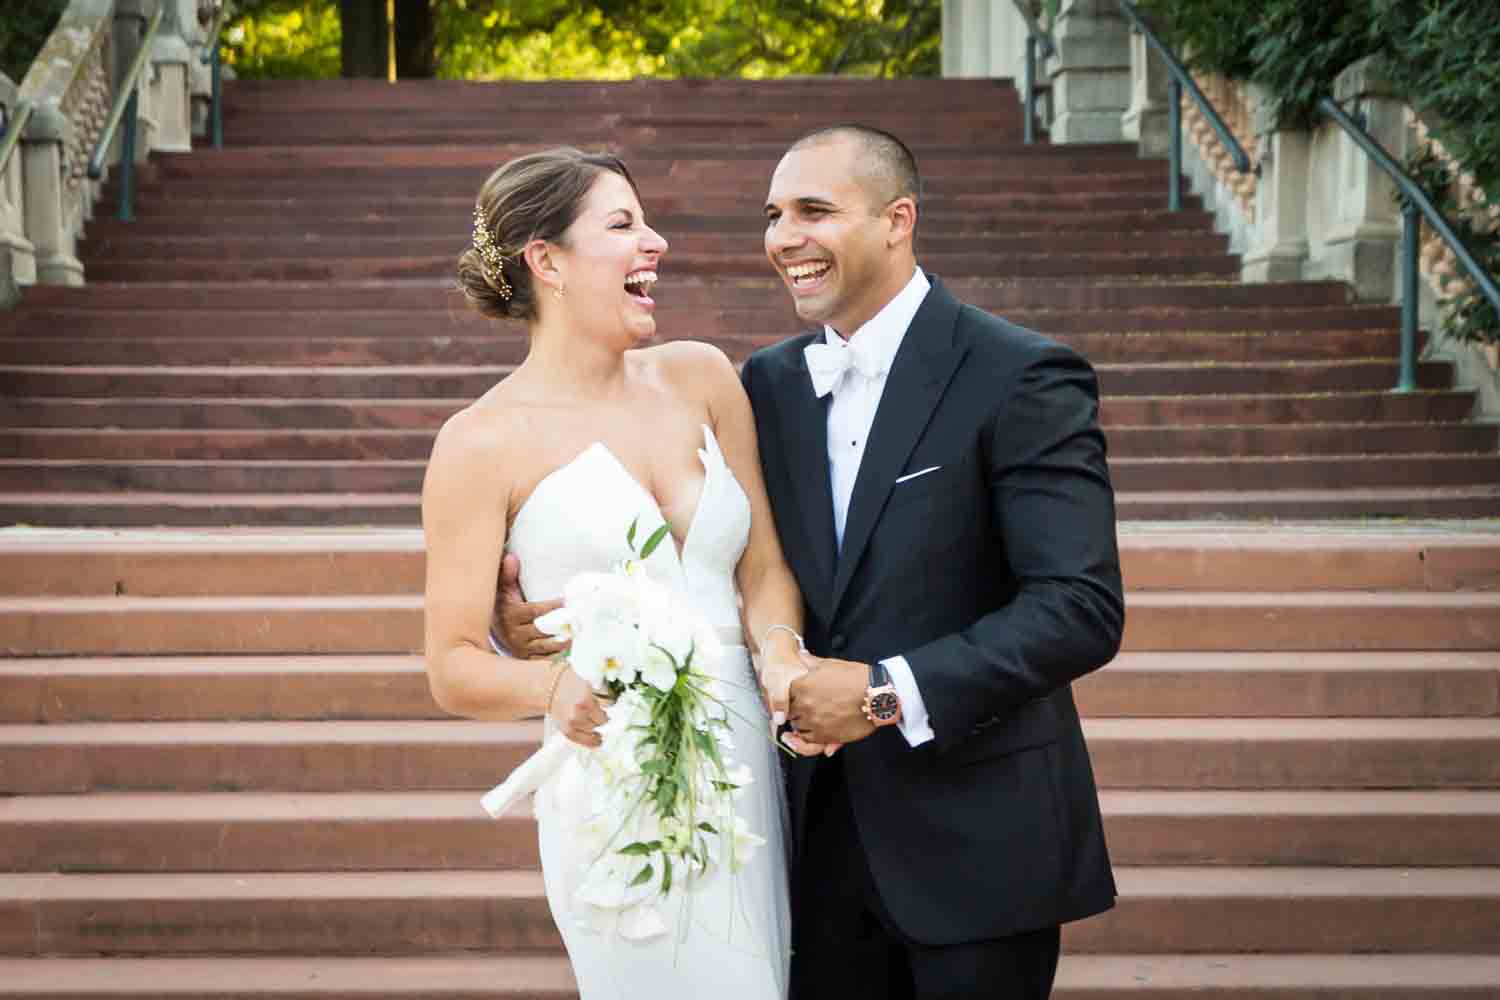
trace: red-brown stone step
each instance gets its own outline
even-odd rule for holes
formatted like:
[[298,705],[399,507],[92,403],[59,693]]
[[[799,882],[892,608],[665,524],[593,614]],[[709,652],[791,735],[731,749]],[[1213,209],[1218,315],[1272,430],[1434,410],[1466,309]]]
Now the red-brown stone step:
[[[90,273],[105,281],[350,281],[435,278],[452,275],[457,257],[452,252],[433,255],[404,255],[385,257],[258,257],[246,260],[224,260],[216,257],[119,259],[103,258],[88,261]],[[1086,271],[1097,276],[1140,278],[1199,276],[1226,276],[1239,273],[1237,258],[1163,251],[1155,253],[1101,253],[1093,255],[1062,253],[1043,255],[971,252],[923,256],[935,270],[962,273],[989,271],[1025,278],[1061,277]],[[676,273],[736,277],[758,277],[766,273],[765,258],[749,249],[741,253],[716,256],[702,255],[675,259]]]
[[0,598],[0,650],[9,655],[104,655],[124,651],[136,654],[197,653],[371,653],[414,652],[421,648],[422,598],[418,595],[367,594],[355,596],[148,597]]
[[[371,283],[287,282],[206,282],[178,285],[168,282],[93,282],[86,287],[36,286],[27,290],[26,308],[67,306],[86,309],[159,308],[168,300],[175,310],[215,309],[233,313],[253,301],[274,302],[281,314],[308,309],[382,311],[466,309],[461,298],[446,281],[431,280]],[[1177,311],[1192,309],[1254,309],[1348,307],[1353,302],[1348,286],[1338,282],[1302,282],[1262,285],[1216,282],[1146,282],[1042,279],[1022,281],[958,277],[943,280],[949,289],[969,303],[991,310],[1040,309],[1118,310],[1143,308]],[[674,306],[698,305],[717,310],[738,307],[764,308],[768,303],[785,304],[787,295],[780,281],[767,275],[732,281],[672,280],[669,302]]]
[[[434,429],[455,412],[467,405],[468,399],[392,400],[252,398],[248,399],[200,398],[187,399],[31,397],[0,399],[0,426],[208,430],[238,430],[310,427],[329,429]],[[1475,403],[1472,391],[1451,390],[1396,394],[1384,392],[1252,396],[1142,397],[1113,396],[1105,399],[1100,413],[1103,426],[1252,424],[1405,423],[1458,422],[1469,415]]]
[[[227,430],[140,430],[65,428],[0,429],[0,455],[10,459],[201,460],[425,460],[430,455],[435,429],[315,430],[287,429]],[[1109,435],[1110,450],[1119,459],[1169,454],[1183,458],[1338,454],[1460,454],[1493,453],[1500,438],[1500,427],[1480,424],[1445,425],[1409,423],[1306,426],[1152,427],[1112,427]]]
[[418,524],[420,497],[415,493],[238,493],[234,494],[148,493],[124,494],[48,492],[0,492],[0,524],[24,524],[60,527],[239,527],[243,526],[284,527],[411,526]]
[[[433,701],[419,656],[379,655],[106,657],[22,658],[0,661],[0,676],[8,695],[0,708],[0,723],[36,723],[156,721],[447,719]],[[1078,681],[1075,692],[1081,712],[1087,717],[1481,717],[1500,716],[1500,652],[1296,653],[1122,653],[1111,665]]]
[[[370,721],[93,723],[0,726],[0,795],[52,795],[101,790],[220,791],[297,791],[487,789],[537,747],[540,729],[536,724],[374,720]],[[1091,718],[1084,725],[1097,778],[1102,788],[1213,789],[1423,789],[1500,788],[1500,718],[1377,719]]]
[[[356,997],[384,1000],[577,1000],[572,975],[563,956],[478,953],[452,956],[111,958],[0,959],[0,997],[10,1000],[158,1000],[163,983],[172,983],[174,1000],[345,1000]],[[1474,954],[1389,955],[1107,954],[1062,954],[1052,997],[1064,1000],[1494,1000],[1493,984],[1500,980],[1500,957]]]
[[[0,392],[17,397],[238,397],[456,399],[475,399],[511,372],[511,365],[268,366],[247,364],[230,366],[24,365],[0,366]],[[1206,364],[1098,364],[1101,390],[1106,397],[1173,394],[1212,396],[1261,392],[1304,394],[1389,389],[1397,378],[1397,362],[1381,360],[1273,362]],[[1425,362],[1418,365],[1418,379],[1425,389],[1448,389],[1451,382],[1451,365],[1443,362]]]
[[[85,301],[0,314],[2,335],[42,346],[50,339],[91,338],[211,340],[270,340],[289,322],[304,337],[406,338],[466,335],[525,341],[521,325],[489,320],[472,311],[457,296],[440,296],[428,308],[393,311],[302,309],[286,310],[193,308],[176,309],[154,306],[90,308]],[[997,312],[1009,321],[1054,335],[1258,334],[1296,332],[1315,342],[1352,333],[1363,335],[1397,328],[1396,311],[1386,307],[1354,306],[1312,306],[1300,310],[1202,307],[1180,309],[1145,307],[1128,311],[1003,309]],[[802,326],[779,289],[768,289],[758,307],[744,304],[722,308],[673,300],[674,290],[657,290],[660,335],[703,339],[721,333],[777,338],[794,335]],[[738,294],[726,288],[726,299]]]
[[434,871],[188,874],[0,875],[0,955],[174,954],[234,953],[241,954],[417,954],[479,949],[551,950],[561,945],[542,891],[540,874],[529,871]]
[[1417,487],[1399,488],[1346,488],[1269,490],[1116,492],[1116,509],[1118,517],[1139,520],[1226,519],[1265,518],[1277,520],[1313,520],[1351,518],[1493,519],[1500,516],[1500,485]]
[[1181,491],[1211,487],[1217,491],[1316,490],[1406,487],[1480,486],[1491,490],[1500,480],[1500,454],[1451,455],[1430,453],[1407,455],[1339,455],[1221,458],[1121,458],[1110,463],[1116,489],[1126,493],[1148,490]]
[[[924,225],[953,237],[981,234],[1021,237],[1047,233],[1111,239],[1122,233],[1211,233],[1213,217],[1204,211],[1164,212],[1156,209],[1101,211],[1083,217],[1071,212],[1055,214],[974,212],[970,209],[947,211],[924,205]],[[277,217],[237,222],[235,234],[246,236],[314,236],[321,239],[341,239],[351,244],[355,239],[389,237],[463,238],[463,220],[443,213],[429,218],[395,221],[377,218],[316,219]],[[225,227],[213,219],[134,220],[125,224],[107,218],[94,220],[81,247],[86,255],[97,240],[135,235],[140,238],[178,237],[192,239],[222,235]],[[764,225],[759,216],[748,217],[744,214],[675,213],[652,210],[649,221],[672,239],[691,233],[726,234],[740,233],[752,240],[759,240]],[[988,177],[979,179],[980,184],[995,183]],[[960,184],[966,179],[956,176],[951,182]]]
[[[159,955],[222,953],[368,954],[433,954],[460,950],[557,948],[558,942],[536,873],[459,870],[446,872],[0,875],[0,896],[7,914],[0,952],[14,956],[97,954],[104,951]],[[1328,953],[1363,948],[1387,952],[1496,955],[1500,948],[1500,869],[1121,867],[1115,871],[1122,898],[1115,911],[1064,928],[1064,950],[1071,953]]]
[[[160,793],[104,793],[76,796],[18,796],[0,800],[0,872],[286,872],[538,868],[536,825],[523,814],[496,822],[484,813],[474,792],[164,794]],[[1492,835],[1500,816],[1500,791],[1106,791],[1101,798],[1112,861],[1118,865],[1207,865],[1480,866],[1500,864],[1500,839]]]
[[1500,868],[1409,869],[1405,868],[1136,868],[1121,866],[1114,870],[1121,901],[1114,911],[1064,927],[1063,951],[1077,953],[1150,953],[1267,952],[1301,954],[1360,951],[1451,954],[1455,953],[1500,954]]
[[[286,721],[403,719],[434,720],[449,718],[433,701],[420,657],[414,655],[370,654],[358,655],[280,656],[231,655],[227,656],[13,658],[0,661],[0,678],[7,695],[0,707],[0,722],[46,724],[77,722],[180,721]],[[1428,699],[1442,704],[1469,705],[1483,697],[1462,666],[1450,671],[1436,670],[1423,690],[1433,689]]]
[[[529,346],[519,338],[496,337],[494,329],[467,325],[445,332],[426,331],[403,337],[369,337],[351,329],[344,336],[250,337],[102,337],[0,338],[0,365],[177,366],[261,365],[271,358],[279,365],[496,365],[521,363]],[[1330,331],[1313,336],[1303,331],[1228,333],[1058,333],[1052,335],[1094,363],[1232,363],[1390,357],[1398,351],[1399,333],[1393,329]],[[713,343],[739,362],[756,349],[780,342],[786,334],[755,331],[754,324],[709,329],[673,324],[663,332],[662,340],[692,339]]]

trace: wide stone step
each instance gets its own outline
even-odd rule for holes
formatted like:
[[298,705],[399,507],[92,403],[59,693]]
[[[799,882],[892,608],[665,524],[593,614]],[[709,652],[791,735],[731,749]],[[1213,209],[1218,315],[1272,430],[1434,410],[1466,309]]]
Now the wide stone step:
[[[538,868],[537,832],[529,815],[495,821],[483,813],[473,792],[375,793],[98,794],[75,796],[18,796],[0,802],[0,872],[287,872]],[[1226,792],[1110,790],[1101,799],[1112,862],[1121,865],[1211,865],[1480,866],[1500,864],[1500,840],[1492,835],[1500,816],[1500,791]]]
[[[97,1000],[160,998],[161,983],[171,983],[177,1000],[329,1000],[378,995],[384,1000],[473,1000],[477,995],[505,1000],[577,1000],[571,973],[563,957],[482,953],[433,957],[321,957],[72,958],[0,959],[0,996],[8,1000]],[[1194,1000],[1232,998],[1271,1000],[1493,1000],[1492,984],[1500,979],[1500,957],[1474,954],[1332,955],[1161,955],[1063,954],[1052,995],[1057,1000]]]
[[[0,393],[14,397],[183,397],[410,399],[475,399],[512,372],[514,365],[257,365],[0,365]],[[1283,394],[1380,391],[1394,385],[1399,365],[1392,359],[1306,361],[1101,363],[1096,366],[1103,396],[1203,396],[1242,395],[1266,391]],[[1424,390],[1452,389],[1452,367],[1444,361],[1418,364],[1418,379]]]
[[1500,517],[1500,484],[1465,486],[1421,486],[1401,488],[1341,488],[1334,486],[1320,489],[1192,490],[1184,491],[1116,492],[1116,510],[1119,517],[1141,520],[1222,519],[1265,518],[1277,520],[1317,520],[1362,517],[1389,519],[1492,519]]
[[[138,654],[215,653],[377,653],[418,651],[421,647],[421,595],[396,594],[347,596],[175,597],[12,597],[0,599],[0,649],[11,655],[103,655],[125,651]],[[1426,650],[1474,651],[1500,648],[1500,593],[1324,593],[1156,592],[1131,595],[1123,648],[1131,651]]]
[[[0,676],[8,695],[0,707],[0,722],[31,724],[150,721],[438,720],[448,716],[433,702],[420,656],[379,655],[103,657],[23,658],[0,661]],[[1075,693],[1082,714],[1091,718],[1358,717],[1488,717],[1500,715],[1500,652],[1296,653],[1122,653],[1112,664],[1076,682]]]
[[[186,285],[163,282],[93,282],[81,289],[36,285],[26,291],[26,309],[59,307],[98,309],[161,308],[169,301],[173,310],[215,309],[235,313],[252,301],[275,302],[279,314],[310,309],[372,311],[464,311],[463,301],[447,281],[430,280],[374,283],[358,282],[198,282]],[[965,301],[988,310],[1087,310],[1158,309],[1173,313],[1195,309],[1277,310],[1352,306],[1350,287],[1340,282],[1299,282],[1249,286],[1235,282],[1137,282],[1090,279],[1084,276],[1065,281],[1049,279],[1001,280],[959,277],[943,279],[946,286]],[[787,293],[779,279],[770,278],[766,264],[762,275],[730,281],[673,279],[669,301],[674,307],[695,305],[711,309],[785,307]],[[1396,314],[1386,306],[1380,309],[1387,318]]]
[[[378,721],[80,723],[0,726],[0,795],[51,795],[110,790],[207,791],[485,790],[499,781],[539,744],[539,724],[382,720]],[[1500,718],[1375,719],[1091,718],[1084,721],[1097,781],[1110,789],[1500,789]]]
[[1500,941],[1500,868],[1417,869],[1393,868],[1121,868],[1115,872],[1121,898],[1117,908],[1099,917],[1065,926],[1062,950],[1077,953],[1149,953],[1268,952],[1312,954],[1334,952],[1465,953],[1497,954]]
[[[1072,214],[974,212],[971,208],[945,212],[924,206],[924,224],[942,231],[922,239],[942,239],[981,234],[1023,237],[1042,233],[1079,235],[1099,242],[1115,239],[1126,233],[1189,233],[1201,235],[1212,231],[1213,219],[1209,213],[1185,209],[1174,214],[1155,209],[1094,212],[1085,218]],[[315,219],[284,217],[245,220],[235,225],[236,236],[296,236],[344,240],[348,245],[365,238],[398,237],[463,239],[462,220],[444,214],[425,219]],[[130,237],[159,239],[165,237],[205,238],[224,235],[225,229],[216,219],[133,220],[127,224],[106,218],[92,221],[84,247],[86,253],[96,240]],[[653,209],[649,221],[674,240],[697,232],[711,235],[740,234],[753,240],[761,237],[765,225],[760,215],[748,217],[742,210],[731,214],[673,213]],[[955,185],[966,184],[966,178],[955,176],[946,182]],[[979,178],[979,187],[995,184],[994,178]],[[477,174],[467,170],[464,175],[472,184]]]
[[[351,328],[342,336],[276,336],[267,331],[255,339],[222,336],[125,338],[120,335],[0,338],[0,365],[175,366],[292,365],[478,365],[519,364],[530,346],[519,339],[495,336],[496,330],[466,325],[457,330],[413,332],[405,338],[365,336]],[[1332,331],[1311,335],[1304,331],[1228,333],[1061,333],[1053,335],[1094,363],[1239,363],[1394,357],[1399,349],[1399,332],[1387,329]],[[702,328],[671,322],[662,340],[683,340],[672,332],[693,330],[690,339],[711,342],[739,362],[755,350],[781,341],[784,334],[757,332],[753,325]]]
[[[430,453],[435,430],[140,430],[42,429],[0,429],[0,454],[13,459],[201,460],[426,459]],[[1118,458],[1160,455],[1217,457],[1340,454],[1459,454],[1493,452],[1500,441],[1500,427],[1478,424],[1423,424],[1411,423],[1306,426],[1154,427],[1112,427],[1109,434],[1110,451]]]
[[[213,257],[164,259],[95,259],[88,262],[89,273],[107,281],[276,281],[414,279],[445,277],[454,273],[455,251],[438,254],[383,257],[260,257],[244,260],[226,260]],[[923,258],[938,273],[969,274],[1002,273],[1021,278],[1063,277],[1085,272],[1100,277],[1232,276],[1239,273],[1238,259],[1167,250],[1155,253],[1055,253],[1044,255],[972,252],[934,253]],[[674,258],[674,271],[684,274],[759,277],[766,272],[765,256],[748,248],[741,253]]]
[[[232,342],[274,339],[289,323],[304,338],[397,339],[468,335],[522,344],[525,335],[522,326],[490,320],[469,309],[455,294],[437,295],[425,310],[235,309],[200,303],[201,308],[176,308],[170,302],[142,300],[138,306],[90,306],[88,287],[72,303],[45,308],[27,308],[0,315],[0,335],[47,350],[49,341],[70,339],[221,340]],[[1054,310],[1018,308],[998,311],[1007,320],[1054,336],[1152,334],[1247,334],[1296,333],[1313,344],[1350,334],[1363,335],[1397,328],[1397,311],[1387,307],[1351,306],[1316,306],[1294,309],[1240,307],[1181,309],[1148,306],[1121,310]],[[664,337],[702,339],[722,333],[777,339],[797,333],[803,326],[792,311],[790,302],[777,288],[754,294],[761,304],[719,308],[691,301],[704,298],[700,289],[676,284],[654,290],[660,334]],[[726,299],[744,298],[734,286],[724,287]]]
[[[141,460],[0,458],[0,495],[16,495],[1,502],[18,505],[26,502],[17,495],[44,491],[51,493],[305,494],[418,494],[425,471],[425,461],[373,459],[263,460]],[[1429,453],[1260,457],[1116,458],[1111,464],[1115,486],[1122,491],[1188,491],[1211,484],[1218,490],[1245,490],[1484,486],[1500,482],[1500,455]],[[351,517],[341,523],[362,523]]]
[[[390,400],[193,398],[189,399],[28,397],[0,399],[0,425],[17,428],[101,428],[201,430],[266,430],[305,427],[357,430],[401,430],[434,429],[469,402],[465,399]],[[1397,394],[1382,392],[1330,394],[1169,397],[1106,397],[1099,416],[1106,430],[1117,426],[1161,425],[1411,423],[1459,422],[1471,414],[1475,401],[1472,391],[1452,390]]]
[[[181,955],[234,951],[240,954],[431,954],[478,949],[532,950],[560,945],[542,894],[540,875],[529,872],[455,870],[446,872],[0,875],[0,890],[15,929],[0,939],[0,950],[11,956],[123,953]],[[1500,869],[1192,868],[1122,866],[1115,872],[1122,896],[1116,910],[1064,930],[1064,951],[1072,953],[1324,953],[1357,950],[1426,954],[1496,954],[1500,949]]]

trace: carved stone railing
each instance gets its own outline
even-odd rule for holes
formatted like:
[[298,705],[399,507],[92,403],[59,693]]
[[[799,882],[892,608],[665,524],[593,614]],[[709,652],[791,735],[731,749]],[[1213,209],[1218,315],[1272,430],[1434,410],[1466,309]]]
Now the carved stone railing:
[[[6,272],[0,285],[39,283],[77,285],[85,281],[76,246],[93,214],[104,181],[90,181],[87,169],[125,71],[139,50],[142,28],[159,7],[164,7],[162,25],[149,52],[150,67],[138,87],[136,163],[144,163],[150,154],[191,150],[194,71],[205,38],[198,25],[198,0],[72,0],[17,88],[0,77],[0,106],[10,110],[24,101],[33,111],[22,133],[18,152],[0,173],[0,268]],[[118,148],[109,150],[109,163],[117,161]]]

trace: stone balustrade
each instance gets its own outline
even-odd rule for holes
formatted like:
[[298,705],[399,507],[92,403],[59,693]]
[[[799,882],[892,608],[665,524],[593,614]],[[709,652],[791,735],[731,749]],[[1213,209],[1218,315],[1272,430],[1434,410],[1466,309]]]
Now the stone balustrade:
[[[0,178],[0,308],[7,289],[36,283],[78,285],[86,278],[76,247],[93,215],[102,184],[87,177],[87,168],[121,84],[140,47],[143,30],[160,3],[166,7],[139,89],[135,162],[142,164],[154,153],[188,152],[192,147],[195,97],[208,88],[199,59],[206,39],[199,19],[199,0],[72,0],[19,85],[0,76],[0,103],[9,113],[22,101],[34,107],[17,152]],[[122,127],[105,162],[112,164],[118,160]]]

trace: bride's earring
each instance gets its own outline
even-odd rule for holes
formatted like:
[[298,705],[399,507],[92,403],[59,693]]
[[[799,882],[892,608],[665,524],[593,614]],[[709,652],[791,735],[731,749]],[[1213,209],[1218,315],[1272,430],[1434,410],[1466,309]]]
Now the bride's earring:
[[560,300],[564,298],[565,290],[564,286],[560,285],[553,289],[553,293],[556,299]]

